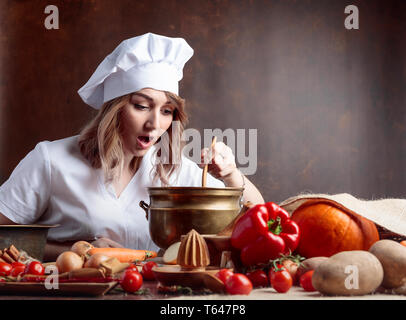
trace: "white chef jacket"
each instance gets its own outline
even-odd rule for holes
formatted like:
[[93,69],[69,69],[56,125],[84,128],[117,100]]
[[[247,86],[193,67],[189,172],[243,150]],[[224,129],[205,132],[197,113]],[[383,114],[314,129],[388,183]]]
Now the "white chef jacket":
[[[93,169],[80,152],[78,144],[78,135],[60,140],[40,142],[18,165],[14,170],[7,181],[0,187],[0,212],[14,222],[20,224],[60,224],[60,227],[49,229],[48,239],[57,241],[80,240],[92,240],[98,237],[107,237],[119,243],[128,248],[152,250],[160,250],[151,240],[148,223],[144,210],[139,206],[139,202],[143,200],[149,203],[148,187],[162,185],[158,180],[153,186],[151,171],[155,159],[154,146],[145,154],[136,173],[118,198],[117,197],[113,185],[104,183],[104,175],[102,169]],[[173,175],[170,180],[170,186],[201,186],[202,169],[191,160],[182,155],[182,163],[178,179]],[[208,174],[207,179],[207,187],[225,187],[224,183]]]

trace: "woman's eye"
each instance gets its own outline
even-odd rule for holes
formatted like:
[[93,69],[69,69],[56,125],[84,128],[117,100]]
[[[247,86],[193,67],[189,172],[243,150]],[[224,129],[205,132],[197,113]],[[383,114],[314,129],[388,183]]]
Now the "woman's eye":
[[173,113],[172,110],[168,109],[163,111],[165,112],[163,113],[170,115]]
[[140,109],[138,110],[143,110],[148,109],[148,107],[138,104],[134,104],[135,108]]
[[173,110],[170,108],[165,108],[164,110],[163,108],[163,113],[166,115],[172,115],[173,114]]

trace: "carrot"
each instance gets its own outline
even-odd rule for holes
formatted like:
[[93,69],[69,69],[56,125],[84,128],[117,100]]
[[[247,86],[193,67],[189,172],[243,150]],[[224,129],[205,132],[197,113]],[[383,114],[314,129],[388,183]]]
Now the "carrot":
[[400,242],[401,245],[406,246],[406,240],[404,240]]
[[127,263],[138,261],[143,261],[149,258],[153,258],[157,256],[157,252],[153,251],[145,250],[140,250],[125,248],[93,248],[88,251],[89,256],[98,253],[111,257],[116,257],[120,262],[124,263],[129,262]]

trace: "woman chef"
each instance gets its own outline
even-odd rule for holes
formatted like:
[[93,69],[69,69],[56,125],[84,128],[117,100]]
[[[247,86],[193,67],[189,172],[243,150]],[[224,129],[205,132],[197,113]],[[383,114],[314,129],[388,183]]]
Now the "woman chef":
[[[178,96],[178,82],[182,77],[184,64],[193,56],[193,50],[183,38],[171,38],[148,33],[124,41],[109,55],[102,62],[89,80],[78,92],[84,102],[99,110],[96,116],[79,135],[51,142],[47,141],[40,142],[16,167],[9,178],[0,188],[0,224],[59,224],[59,227],[50,229],[44,260],[52,260],[61,252],[69,249],[73,242],[80,240],[92,241],[93,245],[101,247],[124,247],[159,251],[151,239],[145,213],[139,206],[140,200],[148,200],[147,186],[201,186],[202,169],[192,161],[182,155],[180,149],[171,153],[176,147],[172,140],[174,136],[179,138],[187,121],[184,100]],[[219,141],[210,152],[202,149],[202,158],[209,163],[207,187],[244,187],[244,200],[259,203],[265,202],[259,191],[236,167],[234,157],[230,148]],[[173,154],[170,164],[158,160],[164,148],[156,148],[165,133],[169,144],[169,154]],[[178,123],[177,130],[173,131],[172,122]]]

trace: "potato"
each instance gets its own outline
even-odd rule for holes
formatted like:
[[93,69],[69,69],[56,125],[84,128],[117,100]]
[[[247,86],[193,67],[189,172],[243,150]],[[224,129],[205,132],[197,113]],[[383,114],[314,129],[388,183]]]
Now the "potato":
[[406,247],[393,240],[380,240],[372,245],[369,251],[376,256],[381,263],[383,267],[384,273],[384,277],[383,281],[382,286],[386,288],[396,288],[406,284]]
[[299,280],[301,276],[308,271],[314,270],[320,264],[328,259],[327,257],[311,257],[313,258],[309,258],[301,262],[299,267],[297,271],[297,277]]
[[340,252],[332,256],[318,266],[314,271],[312,281],[314,288],[323,294],[330,295],[363,295],[373,293],[379,287],[382,282],[384,273],[382,265],[376,257],[368,251],[355,250],[353,251],[346,251]]

